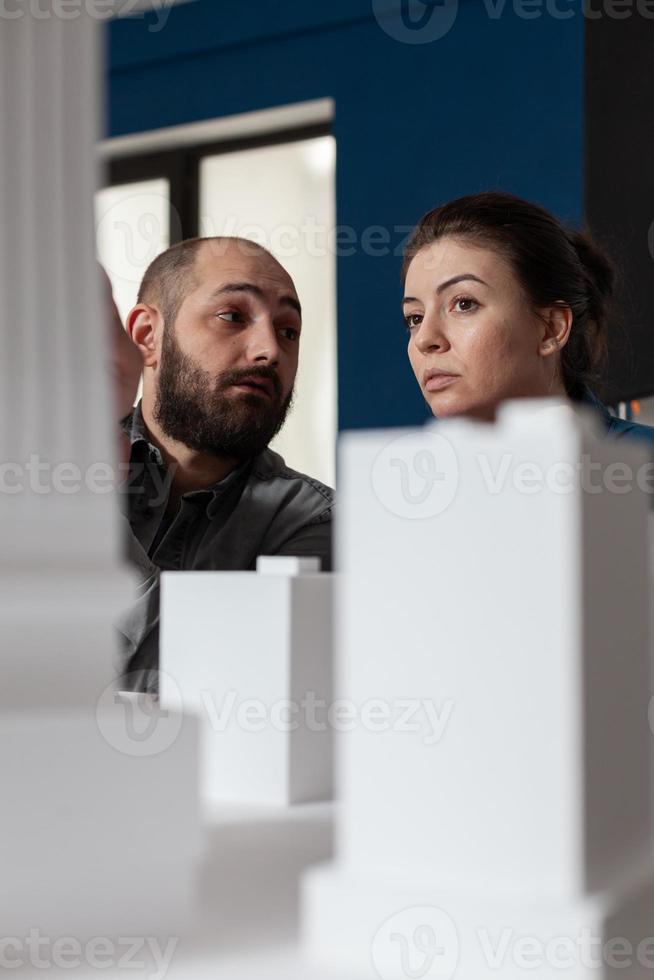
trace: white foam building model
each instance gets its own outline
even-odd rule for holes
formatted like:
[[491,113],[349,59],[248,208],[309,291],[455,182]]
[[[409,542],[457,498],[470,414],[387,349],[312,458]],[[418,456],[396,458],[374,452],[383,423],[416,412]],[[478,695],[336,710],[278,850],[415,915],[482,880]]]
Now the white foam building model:
[[0,484],[0,635],[2,668],[0,734],[0,775],[4,792],[0,809],[0,920],[3,936],[26,937],[32,929],[55,936],[159,935],[171,929],[177,936],[189,909],[200,844],[197,797],[196,735],[192,721],[155,712],[148,706],[116,700],[113,683],[118,664],[113,622],[128,604],[134,584],[121,559],[118,511],[109,489],[116,474],[108,374],[108,338],[93,239],[94,148],[99,114],[99,22],[82,5],[73,18],[23,11],[0,20],[0,335],[1,339]]
[[269,804],[283,806],[332,798],[332,740],[328,722],[332,685],[332,575],[319,573],[319,560],[273,556],[259,558],[256,572],[172,572],[162,575],[160,690],[163,707],[182,705],[184,710],[200,720],[202,797],[207,808],[217,803]]
[[348,435],[342,451],[338,543],[343,577],[337,600],[337,695],[357,706],[362,723],[336,740],[337,794],[341,802],[336,861],[310,871],[304,886],[306,948],[316,962],[335,962],[349,978],[377,975],[384,980],[421,976],[467,980],[561,977],[650,977],[654,968],[654,902],[651,804],[650,659],[648,630],[647,499],[653,485],[652,466],[640,448],[598,436],[590,419],[536,401],[505,405],[495,426],[454,419],[418,432],[372,432]]
[[[235,693],[236,727],[202,743],[203,797],[287,803],[328,794],[329,731],[336,728],[339,818],[336,862],[311,871],[304,888],[306,948],[315,971],[291,951],[288,971],[273,973],[265,953],[250,975],[357,977],[521,980],[528,973],[540,980],[651,976],[654,965],[652,859],[649,604],[646,510],[653,474],[640,450],[599,437],[568,409],[523,403],[506,406],[495,427],[454,420],[423,431],[353,434],[344,441],[338,544],[337,708],[325,722],[302,699],[330,702],[329,579],[283,561],[253,574],[172,576],[164,580],[164,700],[172,677],[185,710],[114,692],[114,623],[133,586],[120,558],[118,515],[107,489],[106,466],[113,456],[106,341],[93,241],[94,146],[98,116],[99,21],[81,4],[73,17],[20,15],[0,19],[0,333],[3,355],[0,359],[1,702],[0,913],[4,956],[8,936],[89,937],[182,935],[199,854],[197,713],[224,709],[224,695]],[[193,949],[173,975],[193,977]],[[203,629],[186,633],[201,612]]]

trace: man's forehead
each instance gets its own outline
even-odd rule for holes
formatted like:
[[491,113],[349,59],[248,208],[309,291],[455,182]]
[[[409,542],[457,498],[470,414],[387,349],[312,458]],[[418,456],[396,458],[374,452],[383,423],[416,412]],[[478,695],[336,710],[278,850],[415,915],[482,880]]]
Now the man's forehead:
[[195,270],[198,283],[216,288],[222,283],[237,281],[249,282],[262,288],[281,290],[296,295],[294,283],[290,276],[273,256],[246,242],[231,242],[220,241],[204,243],[199,253]]

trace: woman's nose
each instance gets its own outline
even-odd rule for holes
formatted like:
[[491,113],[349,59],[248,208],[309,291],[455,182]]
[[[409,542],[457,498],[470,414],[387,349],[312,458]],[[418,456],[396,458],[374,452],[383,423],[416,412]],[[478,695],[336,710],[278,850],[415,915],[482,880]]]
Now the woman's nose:
[[440,318],[436,315],[425,315],[421,324],[417,332],[414,336],[414,342],[421,353],[427,353],[431,351],[441,351],[449,348],[450,344],[444,331]]

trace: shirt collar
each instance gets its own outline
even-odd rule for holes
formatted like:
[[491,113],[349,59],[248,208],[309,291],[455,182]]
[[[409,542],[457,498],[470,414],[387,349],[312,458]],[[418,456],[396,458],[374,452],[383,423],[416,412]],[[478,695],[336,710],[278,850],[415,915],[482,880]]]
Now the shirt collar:
[[576,401],[589,407],[599,416],[606,430],[610,430],[613,422],[613,418],[607,408],[597,396],[589,388],[585,386],[580,393]]
[[129,439],[132,447],[139,443],[145,444],[151,456],[159,465],[163,465],[163,459],[158,448],[151,442],[148,431],[143,418],[142,409],[142,403],[140,400],[134,407],[133,411],[122,420],[121,427]]
[[130,443],[133,444],[138,441],[144,441],[149,442],[147,430],[143,419],[142,410],[142,403],[140,400],[134,407],[131,413],[124,417],[121,422],[121,427],[125,433],[130,439]]
[[[165,466],[160,450],[152,443],[142,414],[142,403],[140,400],[131,413],[122,420],[121,427],[130,440],[130,444],[133,448],[137,444],[144,444],[149,451],[151,457],[161,466]],[[242,476],[248,473],[254,462],[258,457],[247,460],[234,469],[225,477],[212,486],[191,493],[200,493],[211,494],[215,497],[221,495]]]

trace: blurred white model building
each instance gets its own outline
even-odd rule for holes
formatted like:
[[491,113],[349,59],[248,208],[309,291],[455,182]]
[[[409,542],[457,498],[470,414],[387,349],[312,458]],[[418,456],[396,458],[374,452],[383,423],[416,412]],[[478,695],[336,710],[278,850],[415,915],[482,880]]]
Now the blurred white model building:
[[[652,466],[637,448],[598,438],[569,408],[518,402],[506,405],[496,426],[454,421],[416,433],[379,432],[348,435],[343,448],[339,538],[343,577],[337,604],[338,695],[357,703],[373,697],[393,707],[393,723],[374,731],[360,727],[337,742],[337,787],[342,804],[336,864],[310,873],[305,889],[308,948],[364,977],[372,965],[385,980],[418,975],[478,980],[485,976],[519,977],[533,963],[540,978],[559,976],[564,959],[577,977],[611,977],[620,939],[631,944],[631,977],[650,976],[653,918],[650,730],[647,715],[650,687],[645,469]],[[425,700],[441,722],[434,738],[426,723]],[[593,951],[584,958],[584,938],[591,936]],[[413,716],[401,713],[400,702],[414,705]]]
[[187,925],[201,843],[198,815],[196,733],[191,721],[181,727],[171,714],[160,722],[171,736],[166,751],[151,756],[128,725],[133,707],[116,698],[111,684],[117,665],[113,622],[129,601],[134,584],[122,562],[118,512],[110,488],[116,475],[107,368],[107,337],[93,242],[94,149],[99,119],[99,21],[81,5],[73,18],[22,10],[0,20],[0,284],[2,492],[0,502],[2,553],[0,561],[2,658],[0,764],[4,798],[0,809],[1,937],[26,937],[35,929],[60,937],[110,936],[125,932],[156,936]]

